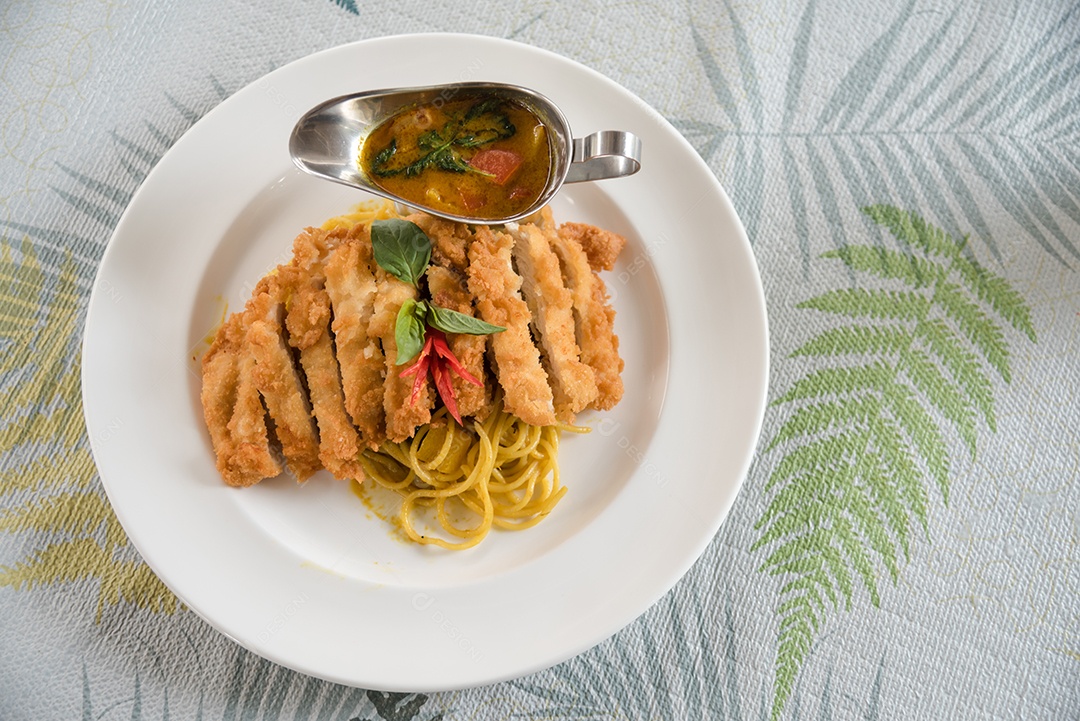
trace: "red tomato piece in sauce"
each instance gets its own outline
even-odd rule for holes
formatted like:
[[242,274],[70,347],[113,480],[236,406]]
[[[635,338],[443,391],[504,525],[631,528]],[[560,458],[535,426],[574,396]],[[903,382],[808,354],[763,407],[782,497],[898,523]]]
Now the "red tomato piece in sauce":
[[521,166],[522,160],[520,155],[512,151],[499,149],[484,149],[475,154],[469,162],[471,166],[492,176],[491,180],[499,185],[505,185]]
[[488,201],[487,196],[479,193],[472,192],[464,188],[459,188],[459,195],[465,209],[469,211],[474,211],[486,205]]

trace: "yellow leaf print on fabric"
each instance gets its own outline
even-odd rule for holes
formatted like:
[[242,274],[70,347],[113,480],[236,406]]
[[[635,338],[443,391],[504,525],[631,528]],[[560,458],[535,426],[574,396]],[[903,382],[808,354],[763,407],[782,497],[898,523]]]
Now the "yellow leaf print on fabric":
[[0,532],[27,536],[30,553],[12,565],[0,565],[0,586],[28,589],[94,579],[99,585],[95,619],[99,621],[105,609],[123,602],[156,612],[174,613],[179,605],[177,599],[134,552],[101,489],[88,447],[82,413],[77,331],[82,293],[76,283],[74,265],[67,256],[56,279],[44,270],[28,238],[17,252],[7,244],[0,246],[0,408],[4,409],[6,423],[0,426]]

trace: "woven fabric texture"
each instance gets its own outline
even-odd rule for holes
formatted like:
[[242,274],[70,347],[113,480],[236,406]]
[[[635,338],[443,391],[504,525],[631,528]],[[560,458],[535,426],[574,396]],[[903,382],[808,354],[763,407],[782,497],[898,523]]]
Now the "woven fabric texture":
[[[891,0],[766,0],[760,3],[536,2],[294,0],[134,3],[15,0],[0,7],[0,687],[0,720],[105,719],[378,719],[402,721],[489,719],[1080,719],[1080,108],[1080,7],[1071,2]],[[430,31],[488,34],[549,49],[605,74],[650,104],[693,144],[727,190],[748,232],[765,288],[771,344],[770,401],[754,463],[724,527],[686,577],[639,619],[590,651],[536,675],[487,687],[440,694],[391,694],[339,686],[281,668],[237,646],[179,603],[133,550],[100,485],[82,419],[79,350],[94,273],[121,214],[156,161],[208,111],[267,72],[318,50],[365,38]]]

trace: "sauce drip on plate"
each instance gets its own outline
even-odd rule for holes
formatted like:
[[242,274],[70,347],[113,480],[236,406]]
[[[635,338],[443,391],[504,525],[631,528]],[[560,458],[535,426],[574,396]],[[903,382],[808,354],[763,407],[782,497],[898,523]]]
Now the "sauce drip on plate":
[[360,166],[375,185],[417,206],[458,215],[486,219],[510,217],[528,209],[545,189],[551,168],[551,153],[547,130],[537,116],[523,104],[493,95],[478,95],[444,102],[440,101],[405,108],[376,127],[367,138],[360,152]]

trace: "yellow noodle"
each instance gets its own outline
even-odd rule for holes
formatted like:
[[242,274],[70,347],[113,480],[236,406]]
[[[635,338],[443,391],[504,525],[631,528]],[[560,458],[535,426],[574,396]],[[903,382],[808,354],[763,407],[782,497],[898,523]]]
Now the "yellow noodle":
[[326,221],[321,226],[323,230],[335,230],[341,228],[349,229],[356,225],[369,225],[371,221],[402,217],[395,208],[394,203],[388,200],[371,200],[359,203],[349,212],[342,215],[333,217]]
[[[401,495],[400,523],[406,534],[415,542],[462,550],[477,545],[494,527],[512,530],[530,528],[545,518],[567,492],[560,484],[557,461],[560,431],[587,432],[586,428],[566,425],[539,427],[530,425],[505,412],[499,400],[495,410],[482,422],[470,422],[468,431],[452,421],[443,407],[410,439],[401,443],[386,443],[377,451],[366,451],[362,457],[365,473],[379,485]],[[421,534],[414,526],[415,516],[430,508],[443,533],[451,539]],[[458,525],[453,518],[464,511],[470,525]]]

